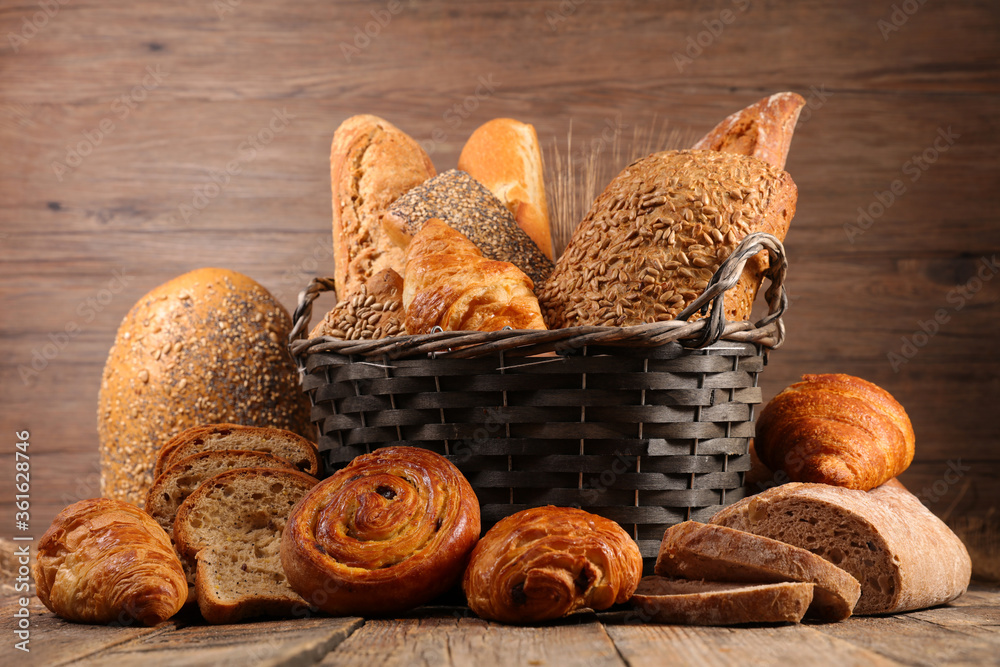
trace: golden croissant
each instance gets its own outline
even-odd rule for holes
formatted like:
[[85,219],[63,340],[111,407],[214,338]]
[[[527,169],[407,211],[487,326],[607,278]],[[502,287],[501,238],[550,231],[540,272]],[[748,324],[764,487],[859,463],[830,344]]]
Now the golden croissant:
[[514,329],[545,329],[531,279],[513,264],[484,258],[478,248],[462,234],[438,219],[427,221],[409,243],[404,280],[403,303],[406,315],[405,327],[408,334],[429,333],[436,325],[447,331],[467,330],[496,331],[508,326]]
[[642,559],[638,546],[616,522],[578,509],[547,506],[521,511],[500,521],[486,533],[474,550],[463,580],[463,586],[470,608],[482,618],[513,624],[523,624],[555,619],[582,608],[600,610],[628,600],[638,585],[642,571]]
[[125,502],[103,498],[79,501],[59,513],[40,541],[34,571],[37,595],[46,607],[61,617],[72,621],[100,624],[117,622],[126,626],[135,621],[151,626],[168,619],[180,610],[187,598],[188,590],[182,566],[163,528],[142,510]]

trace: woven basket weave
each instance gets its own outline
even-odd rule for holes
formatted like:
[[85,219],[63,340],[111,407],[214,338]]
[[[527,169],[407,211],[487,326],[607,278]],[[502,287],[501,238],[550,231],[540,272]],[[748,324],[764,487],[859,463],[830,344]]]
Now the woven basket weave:
[[[326,337],[304,340],[316,296],[333,288],[332,279],[316,278],[300,296],[290,346],[302,373],[302,388],[310,397],[329,474],[356,456],[383,446],[406,445],[428,448],[446,456],[465,473],[481,501],[484,531],[505,516],[526,508],[547,504],[581,507],[619,522],[637,541],[648,566],[667,527],[686,519],[705,520],[723,506],[742,497],[743,474],[749,467],[748,446],[754,427],[753,406],[762,400],[757,378],[765,363],[767,350],[780,345],[784,332],[781,316],[787,303],[783,285],[787,264],[780,241],[766,233],[748,236],[716,272],[706,291],[675,320],[628,327],[578,327],[546,331],[447,332],[364,341],[344,341]],[[756,323],[724,320],[723,292],[735,285],[747,260],[763,250],[770,253],[768,314]],[[704,308],[710,315],[693,322],[683,321]]]

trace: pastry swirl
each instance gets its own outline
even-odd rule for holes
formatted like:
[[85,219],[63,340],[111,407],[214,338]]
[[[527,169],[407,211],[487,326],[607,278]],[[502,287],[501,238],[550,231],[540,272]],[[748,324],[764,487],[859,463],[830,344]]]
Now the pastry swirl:
[[292,510],[281,543],[281,561],[291,587],[305,599],[323,611],[337,615],[383,615],[412,608],[433,599],[457,583],[480,533],[480,508],[475,493],[460,471],[443,457],[430,451],[411,447],[390,447],[362,456],[315,487]]
[[135,621],[152,626],[169,618],[179,611],[187,599],[188,588],[183,570],[169,538],[157,522],[137,507],[118,500],[97,498],[77,502],[61,511],[40,540],[34,571],[37,595],[46,607],[62,618],[73,621],[98,624],[117,622],[126,625]]
[[484,535],[474,550],[463,580],[463,586],[470,608],[482,618],[513,624],[533,623],[558,618],[585,607],[598,610],[628,601],[641,579],[642,559],[638,546],[616,522],[578,509],[547,506],[521,511],[500,521]]

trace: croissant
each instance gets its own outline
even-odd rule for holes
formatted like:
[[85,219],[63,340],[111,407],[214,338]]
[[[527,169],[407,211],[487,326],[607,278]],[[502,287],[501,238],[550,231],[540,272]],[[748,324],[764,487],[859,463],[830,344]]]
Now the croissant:
[[914,456],[915,435],[909,418],[903,407],[885,390],[860,378],[841,374],[804,375],[801,381],[790,386],[773,398],[763,410],[757,423],[754,446],[761,461],[772,470],[785,472],[791,481],[821,483],[861,490],[870,490],[897,476],[908,467]]
[[97,498],[77,502],[61,511],[41,539],[33,572],[38,596],[45,606],[60,617],[73,621],[98,624],[117,622],[126,625],[136,620],[150,626],[168,619],[180,610],[187,598],[187,583],[181,564],[165,532],[156,521],[135,506],[116,500]]
[[347,466],[312,489],[292,510],[281,542],[281,562],[290,586],[314,606],[333,615],[384,615],[416,607],[447,591],[459,580],[480,532],[479,502],[470,484],[453,464],[434,452],[414,447],[390,447],[357,457]]
[[545,329],[531,279],[513,264],[501,261],[485,259],[479,249],[461,233],[436,218],[427,221],[408,246],[404,281],[403,302],[406,315],[405,327],[408,334],[428,333],[437,325],[446,330],[496,331],[508,326],[514,329]]
[[463,586],[470,608],[482,618],[513,624],[526,624],[558,618],[584,607],[599,610],[627,601],[635,591],[642,573],[642,559],[638,546],[616,522],[578,509],[547,506],[521,511],[500,521],[486,533],[474,550],[463,580]]

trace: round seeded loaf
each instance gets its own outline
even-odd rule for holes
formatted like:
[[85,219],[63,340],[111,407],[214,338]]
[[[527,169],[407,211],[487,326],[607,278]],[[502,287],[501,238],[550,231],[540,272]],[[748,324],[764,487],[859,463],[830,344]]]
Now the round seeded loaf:
[[295,369],[285,343],[291,324],[289,314],[264,288],[250,278],[230,270],[207,268],[189,272],[149,292],[128,312],[120,326],[104,370],[97,411],[103,496],[141,505],[153,480],[153,465],[161,445],[177,433],[197,424],[227,422],[285,428],[314,440],[316,431],[309,421],[309,403],[298,387]]

